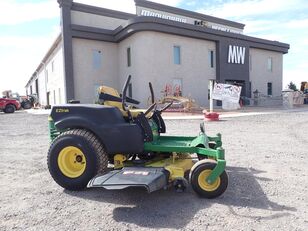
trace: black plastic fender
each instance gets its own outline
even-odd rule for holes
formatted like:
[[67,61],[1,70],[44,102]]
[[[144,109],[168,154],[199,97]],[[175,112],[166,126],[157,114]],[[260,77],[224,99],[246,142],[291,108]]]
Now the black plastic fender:
[[124,119],[122,114],[118,108],[114,107],[99,105],[73,104],[54,106],[52,109],[51,116],[58,131],[63,131],[74,128],[82,128],[93,132],[101,141],[105,147],[107,153],[112,154],[121,153],[125,154],[136,153],[141,153],[143,150],[143,137],[141,128],[135,124],[127,123]]

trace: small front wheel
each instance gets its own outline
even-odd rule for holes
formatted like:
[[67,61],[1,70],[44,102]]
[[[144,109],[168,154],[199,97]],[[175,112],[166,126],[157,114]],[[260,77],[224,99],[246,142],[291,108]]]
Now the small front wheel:
[[212,170],[216,167],[216,163],[209,162],[205,162],[201,164],[200,164],[195,168],[193,168],[190,174],[190,182],[193,189],[198,195],[205,198],[209,198],[209,199],[217,197],[223,194],[227,188],[228,184],[228,177],[225,171],[211,184],[210,184],[206,181],[207,177],[211,174]]

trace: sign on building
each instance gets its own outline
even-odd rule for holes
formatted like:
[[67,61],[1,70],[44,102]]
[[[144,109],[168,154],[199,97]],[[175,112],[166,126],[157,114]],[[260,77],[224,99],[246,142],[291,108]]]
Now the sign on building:
[[229,45],[228,56],[228,63],[240,64],[244,64],[245,60],[245,53],[246,49],[245,47],[235,46]]
[[175,16],[164,13],[161,13],[149,10],[143,9],[141,11],[141,16],[148,16],[160,18],[169,20],[176,21],[184,23],[188,22],[186,18],[183,18],[179,16]]
[[238,103],[240,98],[241,90],[242,87],[240,86],[232,85],[228,84],[216,83],[214,85],[212,96],[213,99],[218,100],[224,101],[226,100],[230,102]]

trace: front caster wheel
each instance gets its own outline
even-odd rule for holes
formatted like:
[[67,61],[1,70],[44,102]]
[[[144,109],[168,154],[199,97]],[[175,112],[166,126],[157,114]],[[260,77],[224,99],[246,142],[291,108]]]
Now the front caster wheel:
[[216,164],[211,162],[204,162],[204,163],[197,165],[197,167],[192,169],[190,173],[190,182],[193,189],[198,195],[205,198],[209,198],[209,199],[217,197],[223,194],[227,188],[228,184],[228,177],[225,171],[211,184],[210,184],[206,181],[207,177],[211,174],[212,170],[216,167]]
[[89,181],[96,175],[100,173],[104,173],[107,169],[108,161],[108,157],[101,143],[94,134],[86,130],[80,129],[74,129],[65,132],[56,138],[49,149],[47,161],[50,174],[57,183],[64,188],[71,190],[80,190],[86,187]]

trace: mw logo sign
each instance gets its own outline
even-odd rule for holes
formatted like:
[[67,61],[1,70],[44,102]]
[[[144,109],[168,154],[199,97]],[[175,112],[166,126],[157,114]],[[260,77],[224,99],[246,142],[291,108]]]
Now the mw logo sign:
[[228,58],[228,63],[243,64],[244,64],[245,60],[245,52],[246,48],[244,47],[235,46],[229,45]]

